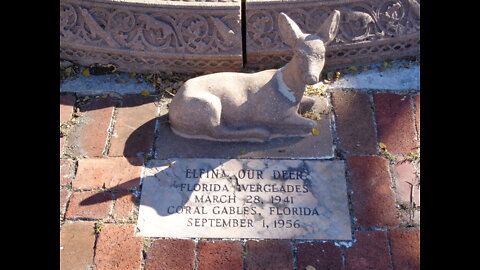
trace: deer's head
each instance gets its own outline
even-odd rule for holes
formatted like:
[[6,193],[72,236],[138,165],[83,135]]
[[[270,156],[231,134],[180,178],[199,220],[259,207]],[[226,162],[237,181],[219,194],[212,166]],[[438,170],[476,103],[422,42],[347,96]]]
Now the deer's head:
[[334,10],[323,23],[315,34],[308,34],[303,32],[296,23],[285,14],[281,12],[278,18],[279,31],[282,39],[286,44],[293,48],[294,54],[292,60],[297,61],[299,72],[303,77],[304,84],[317,84],[320,78],[320,74],[324,66],[325,60],[325,45],[332,41],[337,34],[340,16],[340,12],[338,10]]

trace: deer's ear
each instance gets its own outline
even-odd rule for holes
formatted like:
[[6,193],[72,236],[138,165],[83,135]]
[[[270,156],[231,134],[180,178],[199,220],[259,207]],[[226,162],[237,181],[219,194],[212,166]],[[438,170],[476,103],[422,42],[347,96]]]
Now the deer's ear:
[[298,38],[304,34],[297,24],[284,13],[282,11],[279,15],[278,19],[278,23],[280,35],[283,42],[284,42],[291,47],[295,47],[295,44]]
[[332,41],[335,37],[338,31],[340,18],[340,13],[338,10],[334,10],[322,24],[317,32],[317,35],[321,37],[322,41],[326,44]]

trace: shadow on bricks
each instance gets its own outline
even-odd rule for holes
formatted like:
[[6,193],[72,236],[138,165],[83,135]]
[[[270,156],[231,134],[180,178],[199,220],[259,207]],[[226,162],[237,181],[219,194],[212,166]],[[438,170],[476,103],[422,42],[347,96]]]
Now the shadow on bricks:
[[377,152],[375,131],[374,126],[374,117],[372,107],[372,105],[369,100],[368,94],[355,91],[334,91],[332,94],[332,101],[336,118],[336,130],[339,137],[338,148],[349,153],[366,153],[373,154]]
[[123,150],[123,156],[128,158],[129,157],[145,156],[145,155],[150,152],[153,146],[154,138],[154,132],[157,121],[164,121],[158,118],[155,118],[150,120],[143,124],[132,132],[128,137],[125,142]]
[[[86,206],[90,205],[99,204],[111,200],[110,196],[105,196],[105,194],[113,193],[116,200],[126,196],[130,195],[132,190],[138,189],[140,185],[140,176],[126,181],[123,181],[119,184],[112,186],[107,186],[106,188],[104,183],[103,186],[103,191],[86,198],[80,202],[80,206]],[[126,157],[126,160],[132,165],[136,167],[139,166],[143,166],[143,159],[136,157]],[[131,201],[135,204],[135,198],[131,196]]]
[[[152,160],[143,164],[138,163],[138,157],[139,149],[142,149],[141,144],[146,133],[152,132],[152,125],[154,128],[156,122],[165,124],[164,128],[168,128],[169,134],[167,138],[160,138],[162,143],[166,143],[176,145],[182,152],[183,147],[188,147],[192,145],[204,142],[208,144],[206,148],[211,151],[212,158],[216,157],[217,151],[211,147],[212,142],[201,140],[193,140],[196,142],[186,142],[184,138],[181,138],[169,131],[168,122],[168,114],[163,116],[153,119],[145,123],[131,133],[125,143],[123,155],[132,166],[145,166],[145,170],[168,164],[168,159]],[[117,200],[128,193],[115,193],[120,190],[127,190],[139,187],[140,183],[140,178],[135,178],[115,186],[106,187],[105,192],[114,192]],[[108,198],[102,194],[95,194],[80,202],[83,206],[98,204],[106,201]],[[167,216],[175,214],[167,211],[168,209],[162,208],[154,202],[145,201],[148,207],[155,209],[159,216]],[[204,168],[208,171],[223,166],[223,159],[219,159],[217,164],[213,165],[209,163],[195,165],[200,168]],[[190,189],[183,192],[185,196],[183,202],[177,206],[182,207],[189,201],[194,189]],[[142,196],[147,196],[150,191],[146,189],[149,175],[148,172],[143,181],[142,192]],[[193,187],[200,182],[200,175],[193,174],[189,180],[189,182]],[[246,146],[246,150],[235,155],[231,158],[239,158],[240,155],[248,154],[249,151],[254,152],[256,149],[250,149]],[[173,173],[178,176],[186,173],[184,169],[173,167],[178,170]],[[164,170],[154,175],[161,181],[163,176]],[[163,196],[167,197],[171,194],[157,194],[159,196]],[[298,139],[290,139],[290,142],[294,142]],[[227,147],[230,143],[224,143]],[[234,178],[234,175],[227,176]],[[219,142],[214,142],[214,144],[219,144]],[[176,158],[175,155],[170,158]],[[228,161],[227,157],[225,160]]]
[[[105,196],[106,193],[113,193],[115,197],[116,201],[117,200],[125,196],[130,195],[130,193],[128,192],[119,192],[122,191],[130,191],[127,189],[122,188],[123,185],[119,185],[109,189],[105,190],[89,197],[81,201],[80,204],[81,206],[85,206],[103,203],[104,202],[112,200],[109,196]],[[126,184],[139,181],[139,178],[135,179],[133,179],[125,183]],[[135,203],[135,199],[136,198],[132,197],[131,202]]]
[[[139,187],[140,178],[137,178],[124,182],[123,183],[104,190],[100,192],[94,194],[84,199],[80,202],[80,206],[85,206],[98,205],[112,200],[112,196],[109,194],[113,194],[114,198],[118,200],[123,197],[131,194],[131,189]],[[156,210],[157,213],[162,216],[168,216],[173,214],[176,212],[170,213],[167,210],[169,209],[159,208],[158,204],[155,203],[155,201],[147,200],[146,205]],[[186,194],[185,199],[182,205],[178,205],[181,209],[184,205],[184,204],[188,202],[193,190],[183,192],[183,194]],[[196,177],[192,177],[191,182],[193,186],[198,183],[200,179],[200,176]],[[139,203],[134,195],[130,197],[131,202],[135,204]],[[164,196],[166,198],[170,196],[170,194],[166,194],[158,193],[156,197],[160,198]],[[161,180],[161,174],[157,180]],[[142,192],[142,194],[145,192],[150,192],[147,190]]]

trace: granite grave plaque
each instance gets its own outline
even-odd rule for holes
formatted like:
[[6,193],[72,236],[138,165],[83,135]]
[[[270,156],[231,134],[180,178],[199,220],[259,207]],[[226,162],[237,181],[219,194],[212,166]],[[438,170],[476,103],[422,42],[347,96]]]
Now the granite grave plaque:
[[137,227],[139,236],[150,237],[234,238],[289,239],[351,240],[351,227],[346,188],[344,161],[338,160],[240,159],[171,159],[167,160],[152,160],[148,162],[144,172],[142,191]]

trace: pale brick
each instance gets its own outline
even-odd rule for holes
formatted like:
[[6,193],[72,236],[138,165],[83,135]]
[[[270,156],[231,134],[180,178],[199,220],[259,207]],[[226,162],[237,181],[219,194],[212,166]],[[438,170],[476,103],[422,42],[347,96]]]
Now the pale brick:
[[94,222],[74,222],[76,223],[65,224],[61,227],[60,234],[60,270],[80,270],[91,269],[93,262],[95,240],[94,227]]

